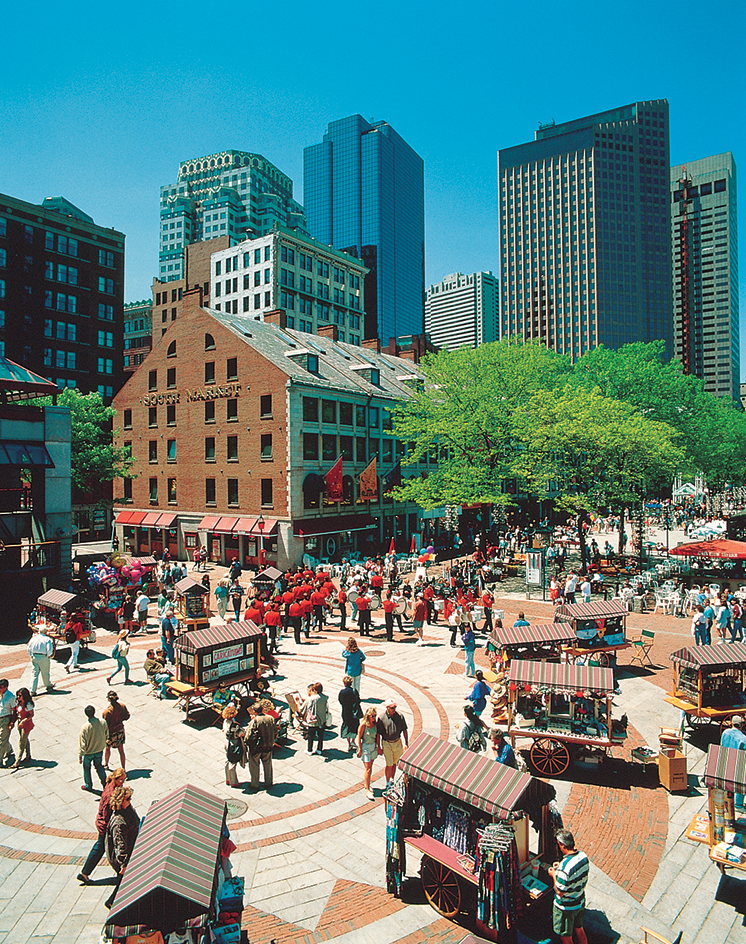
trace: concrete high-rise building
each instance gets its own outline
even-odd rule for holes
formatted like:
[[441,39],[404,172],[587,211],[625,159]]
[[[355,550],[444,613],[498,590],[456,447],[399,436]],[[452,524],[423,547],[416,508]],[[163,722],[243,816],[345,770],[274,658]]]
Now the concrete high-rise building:
[[95,224],[94,220],[63,197],[47,198],[39,206],[0,193],[0,354],[63,387],[75,387],[85,393],[98,392],[108,404],[123,382],[123,333],[124,233]]
[[389,338],[422,333],[424,309],[424,167],[422,159],[386,121],[368,122],[358,114],[330,123],[321,143],[304,149],[304,200],[310,234],[321,242],[354,255],[369,269],[365,286],[366,309],[365,338],[379,337],[385,345]]
[[441,283],[430,286],[426,291],[425,312],[425,333],[436,348],[452,350],[466,346],[475,348],[483,343],[497,340],[499,336],[499,310],[498,281],[491,272],[479,272],[467,275],[456,273],[446,276]]
[[541,339],[551,348],[575,358],[602,343],[612,349],[633,341],[665,340],[669,355],[672,351],[671,252],[669,210],[669,140],[667,100],[636,103],[560,124],[541,125],[533,142],[498,151],[499,221],[501,272],[501,335]]
[[161,282],[177,281],[184,277],[184,249],[187,244],[227,236],[235,241],[267,234],[276,222],[303,233],[307,233],[303,207],[293,199],[293,181],[260,154],[231,150],[185,161],[180,164],[177,182],[161,187],[160,206],[160,260],[158,277]]
[[674,299],[674,352],[687,373],[702,378],[709,393],[740,400],[740,344],[737,221],[737,186],[736,165],[731,153],[727,152],[672,167],[670,171]]

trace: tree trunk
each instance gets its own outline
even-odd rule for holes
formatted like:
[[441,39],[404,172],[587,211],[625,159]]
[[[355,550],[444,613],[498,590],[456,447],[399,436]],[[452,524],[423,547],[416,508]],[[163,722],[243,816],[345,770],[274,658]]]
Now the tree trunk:
[[577,521],[578,535],[581,557],[581,573],[585,574],[587,570],[587,554],[584,527],[585,512],[582,511],[578,513]]
[[619,532],[618,547],[618,554],[621,558],[625,553],[625,548],[623,540],[625,521],[625,508],[623,504],[620,510]]

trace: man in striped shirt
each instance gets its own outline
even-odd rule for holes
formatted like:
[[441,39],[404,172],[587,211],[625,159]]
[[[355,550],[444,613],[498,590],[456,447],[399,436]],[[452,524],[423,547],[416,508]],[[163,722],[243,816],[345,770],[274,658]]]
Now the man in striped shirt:
[[554,882],[555,898],[553,905],[553,926],[555,933],[559,935],[563,944],[587,944],[587,938],[583,926],[585,906],[585,888],[587,884],[589,872],[589,860],[585,854],[575,849],[575,840],[570,830],[562,829],[556,833],[556,840],[563,859],[548,870]]

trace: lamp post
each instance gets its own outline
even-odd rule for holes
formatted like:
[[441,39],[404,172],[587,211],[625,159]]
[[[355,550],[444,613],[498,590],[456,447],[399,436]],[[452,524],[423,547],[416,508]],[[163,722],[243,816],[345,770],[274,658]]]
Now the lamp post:
[[259,563],[260,567],[264,568],[266,564],[265,556],[263,532],[265,526],[265,522],[261,513],[257,521],[257,526],[259,529],[260,534],[259,541]]

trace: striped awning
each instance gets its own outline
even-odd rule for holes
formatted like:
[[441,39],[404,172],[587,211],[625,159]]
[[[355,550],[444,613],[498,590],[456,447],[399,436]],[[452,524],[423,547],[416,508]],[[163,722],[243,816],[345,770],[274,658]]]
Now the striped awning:
[[157,523],[157,528],[171,528],[177,522],[177,516],[170,512],[160,513]]
[[711,744],[708,751],[704,780],[708,787],[717,788],[731,792],[738,793],[746,793],[746,751]]
[[264,634],[262,630],[250,621],[240,621],[227,624],[218,624],[205,629],[187,632],[177,637],[175,644],[177,648],[189,652],[219,644],[232,642]]
[[174,585],[176,590],[181,594],[190,593],[209,593],[209,589],[202,583],[191,578],[193,577],[185,576]]
[[570,623],[554,623],[529,626],[507,627],[493,627],[492,639],[498,646],[507,647],[523,645],[533,645],[545,643],[570,643],[575,641],[575,631]]
[[525,660],[513,660],[509,668],[509,681],[519,684],[528,684],[563,690],[588,691],[611,694],[616,688],[612,669],[599,666],[584,666],[556,663],[548,663]]
[[67,607],[73,604],[78,599],[78,595],[57,589],[52,589],[47,591],[38,598],[37,603],[40,605],[59,610]]
[[161,515],[161,512],[150,512],[145,514],[145,516],[140,524],[141,527],[155,527]]
[[146,515],[146,512],[136,511],[130,511],[126,510],[118,513],[114,523],[120,525],[128,525],[133,526],[141,524]]
[[415,738],[399,760],[399,768],[412,777],[488,814],[506,818],[511,811],[524,808],[521,804],[547,803],[556,796],[554,788],[549,784],[426,733],[421,733]]
[[226,812],[225,801],[190,785],[186,785],[150,806],[142,824],[129,862],[108,918],[108,925],[142,925],[167,933],[184,927],[187,920],[197,917],[208,911],[212,898],[222,830]]
[[689,646],[673,652],[670,656],[671,661],[678,664],[698,671],[702,668],[746,668],[746,644],[738,642],[720,645],[700,646]]
[[577,619],[598,618],[618,616],[627,617],[627,612],[623,602],[616,600],[586,603],[562,604],[555,611],[555,622],[569,622]]

